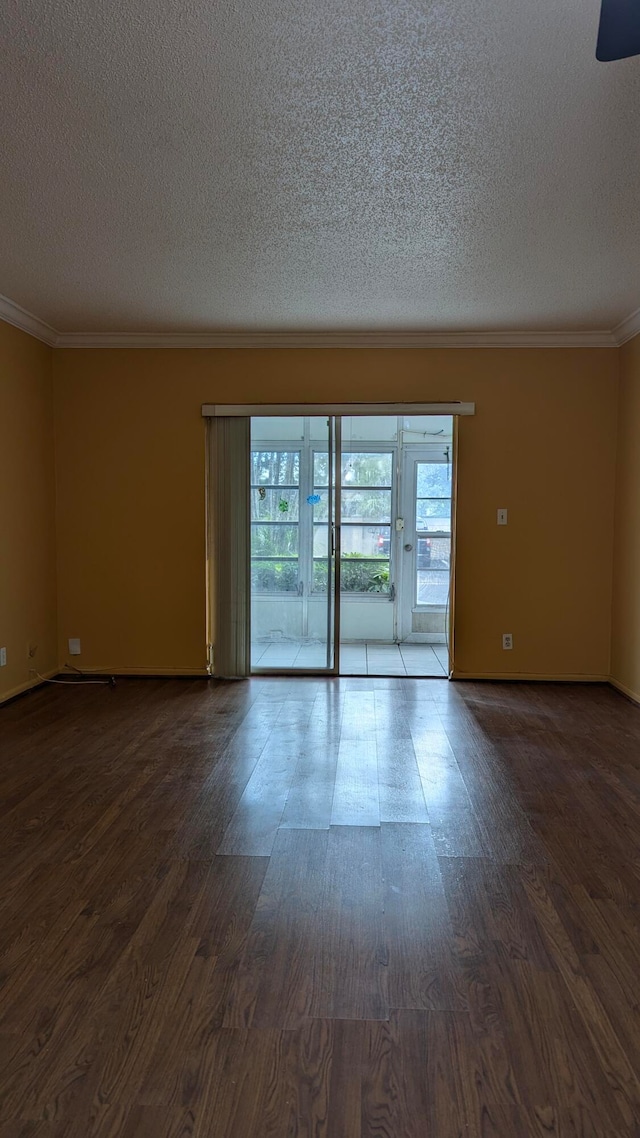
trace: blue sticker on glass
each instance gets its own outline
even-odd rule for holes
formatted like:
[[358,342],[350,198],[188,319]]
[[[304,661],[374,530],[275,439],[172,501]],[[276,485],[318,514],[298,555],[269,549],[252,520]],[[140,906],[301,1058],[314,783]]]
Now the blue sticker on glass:
[[318,494],[312,494],[307,496],[306,500],[308,504],[313,505],[320,503],[322,497]]

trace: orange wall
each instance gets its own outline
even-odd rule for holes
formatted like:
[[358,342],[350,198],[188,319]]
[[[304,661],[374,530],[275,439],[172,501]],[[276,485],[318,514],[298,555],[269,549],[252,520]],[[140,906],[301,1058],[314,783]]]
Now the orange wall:
[[[0,323],[0,646],[7,648],[7,667],[0,667],[0,700],[28,687],[34,681],[29,669],[34,668],[43,673],[55,671],[57,661],[54,451],[51,349],[29,335],[4,322]],[[28,657],[29,643],[38,645],[32,662]]]
[[611,678],[628,694],[640,701],[640,335],[620,348],[620,376],[616,500],[614,547],[614,588],[613,593]]
[[[460,420],[459,468],[456,671],[470,675],[608,676],[609,668],[615,445],[618,356],[617,349],[368,349],[169,350],[57,349],[54,354],[58,503],[60,659],[65,660],[68,636],[82,638],[81,664],[87,667],[176,672],[205,668],[205,440],[200,408],[203,402],[285,402],[473,400],[477,405],[476,417]],[[509,508],[509,526],[497,528],[496,508]],[[501,633],[514,635],[514,651],[502,652]]]

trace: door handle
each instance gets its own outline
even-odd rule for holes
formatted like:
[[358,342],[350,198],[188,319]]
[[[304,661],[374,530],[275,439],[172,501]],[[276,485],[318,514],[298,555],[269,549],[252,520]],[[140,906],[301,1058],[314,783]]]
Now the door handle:
[[404,550],[407,552],[411,552],[413,548],[413,544],[408,543],[404,545]]

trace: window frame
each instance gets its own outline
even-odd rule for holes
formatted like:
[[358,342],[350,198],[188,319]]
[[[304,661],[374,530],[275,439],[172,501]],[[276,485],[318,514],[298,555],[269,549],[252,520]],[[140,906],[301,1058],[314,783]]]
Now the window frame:
[[[393,520],[397,515],[398,499],[398,460],[399,448],[397,440],[377,443],[359,439],[356,444],[343,444],[341,450],[341,458],[348,454],[389,454],[391,458],[391,484],[387,486],[374,485],[370,486],[357,486],[345,485],[341,480],[341,495],[345,490],[381,490],[389,493],[390,509],[389,522],[370,522],[372,526],[389,529],[389,558],[362,557],[357,559],[359,563],[376,565],[383,564],[388,565],[389,573],[389,588],[384,592],[346,590],[342,589],[342,572],[340,595],[342,599],[366,600],[375,603],[388,603],[394,601],[396,593],[393,576],[395,568],[395,550]],[[325,489],[327,485],[315,484],[315,454],[327,454],[320,447],[318,440],[312,440],[310,468],[313,486],[310,493]],[[311,546],[312,557],[310,597],[324,595],[313,590],[313,567],[316,561],[322,561],[322,558],[313,556],[313,539]],[[368,523],[340,520],[341,531],[350,526],[361,528]],[[341,549],[341,569],[349,560]],[[313,526],[320,524],[312,521]],[[342,468],[340,474],[342,480]]]
[[[304,440],[289,440],[285,443],[260,440],[261,445],[254,445],[250,442],[249,469],[249,485],[250,493],[261,488],[270,491],[295,490],[298,494],[298,518],[294,522],[288,517],[281,520],[254,520],[249,510],[249,553],[251,573],[255,564],[277,562],[297,562],[297,586],[295,590],[277,591],[258,591],[253,589],[257,596],[277,598],[296,598],[300,596],[301,572],[300,568],[302,543],[301,538],[301,514],[300,510]],[[252,478],[253,455],[258,453],[298,454],[298,468],[299,480],[297,485],[288,483],[280,485],[269,483],[253,483]],[[252,548],[254,526],[260,526],[264,528],[287,527],[297,529],[298,551],[295,557],[284,555],[266,556],[254,555]]]
[[[415,519],[414,531],[416,547],[416,560],[414,574],[412,596],[412,612],[421,612],[428,611],[432,612],[445,611],[447,606],[441,602],[429,602],[419,601],[418,594],[419,569],[417,563],[417,555],[418,543],[421,539],[444,538],[449,540],[449,568],[429,570],[437,573],[446,574],[447,580],[451,579],[451,564],[453,549],[453,500],[454,496],[452,459],[447,464],[446,459],[435,460],[435,455],[431,461],[419,458],[415,461],[413,485],[413,507]],[[451,470],[451,493],[448,497],[418,494],[419,465],[448,465]],[[418,502],[449,502],[449,530],[427,530],[419,529],[417,524],[418,516]]]

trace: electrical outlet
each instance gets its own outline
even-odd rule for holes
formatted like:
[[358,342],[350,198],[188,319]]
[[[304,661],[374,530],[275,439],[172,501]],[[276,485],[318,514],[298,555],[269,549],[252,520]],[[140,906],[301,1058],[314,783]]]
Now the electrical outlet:
[[0,667],[7,666],[7,651],[6,647],[0,647]]
[[79,638],[69,638],[68,642],[69,654],[73,656],[80,655],[81,653],[81,642]]
[[513,647],[513,637],[511,633],[507,633],[502,635],[502,644],[503,650],[511,650]]

